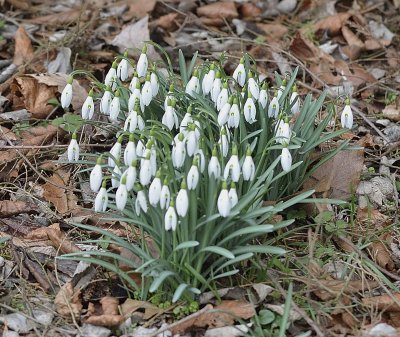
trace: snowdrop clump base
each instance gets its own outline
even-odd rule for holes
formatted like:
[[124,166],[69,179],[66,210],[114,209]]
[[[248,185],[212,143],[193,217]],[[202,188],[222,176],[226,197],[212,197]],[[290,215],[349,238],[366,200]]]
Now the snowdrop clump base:
[[[309,155],[316,147],[345,131],[326,132],[326,127],[335,114],[333,110],[316,126],[315,119],[323,104],[324,95],[315,100],[309,95],[303,99],[298,93],[295,81],[297,70],[282,77],[276,74],[274,85],[267,83],[257,71],[255,62],[245,53],[232,75],[226,74],[222,65],[226,60],[198,62],[195,54],[188,67],[181,52],[179,57],[180,75],[174,73],[168,55],[164,53],[168,71],[168,76],[148,59],[145,45],[136,64],[126,53],[115,60],[103,83],[93,80],[93,87],[82,107],[82,118],[88,123],[99,114],[107,116],[112,130],[116,130],[114,144],[108,153],[96,154],[96,163],[90,171],[90,187],[96,195],[94,199],[95,212],[108,212],[120,214],[119,218],[141,229],[142,237],[140,242],[131,243],[104,230],[84,225],[80,226],[102,234],[102,238],[94,241],[99,244],[112,243],[123,247],[139,258],[141,264],[112,252],[100,250],[82,254],[70,254],[64,257],[96,263],[118,274],[125,283],[141,292],[143,299],[149,292],[164,291],[172,294],[173,301],[198,294],[207,289],[214,289],[217,280],[238,273],[240,262],[251,258],[255,253],[282,254],[284,249],[264,244],[254,245],[254,239],[289,225],[293,220],[271,223],[272,216],[297,203],[306,202],[314,191],[307,191],[281,201],[299,190],[307,176],[322,163],[346,146],[346,142],[328,152],[317,162]],[[74,132],[67,158],[72,162],[89,163],[78,158],[89,158],[92,154],[79,152],[77,137]],[[72,100],[72,78],[82,72],[72,73],[61,98],[61,106],[67,110]],[[126,270],[119,269],[119,264],[127,265],[133,272],[142,274],[141,286],[137,285]],[[351,128],[352,117],[349,105],[342,120],[343,126]],[[275,201],[275,206],[263,206],[264,200]],[[150,254],[149,243],[158,251]]]

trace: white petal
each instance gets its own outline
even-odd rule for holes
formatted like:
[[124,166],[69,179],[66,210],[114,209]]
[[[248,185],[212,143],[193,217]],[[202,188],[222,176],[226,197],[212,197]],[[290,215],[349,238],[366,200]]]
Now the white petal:
[[286,172],[290,171],[292,164],[292,158],[290,153],[288,149],[287,148],[283,148],[282,150],[281,157],[281,163],[282,169]]
[[154,178],[149,188],[149,202],[152,206],[156,207],[160,199],[161,189],[162,189],[161,182],[160,178],[156,177],[157,178]]
[[199,172],[197,166],[193,165],[192,165],[187,175],[187,182],[188,190],[192,190],[196,189],[199,179]]
[[102,169],[100,165],[96,164],[93,169],[90,175],[90,187],[93,192],[98,192],[101,186],[103,177],[102,173]]
[[148,66],[148,62],[147,55],[143,53],[142,53],[139,58],[137,65],[137,72],[139,77],[144,77],[147,72]]
[[65,109],[69,107],[71,103],[72,99],[72,95],[73,93],[71,84],[67,83],[67,84],[63,90],[61,96],[61,100],[60,98],[62,108]]
[[160,194],[160,205],[161,209],[165,209],[169,205],[170,201],[170,193],[169,188],[167,185],[163,185]]
[[116,205],[119,210],[123,211],[127,202],[127,200],[128,192],[125,184],[120,184],[116,192]]
[[227,189],[222,189],[220,193],[218,198],[217,205],[219,213],[222,217],[226,217],[229,215],[231,207],[230,202],[228,191]]
[[187,191],[186,189],[180,189],[176,198],[176,207],[178,215],[182,217],[185,217],[187,213],[189,205],[189,203]]
[[108,202],[108,195],[106,189],[107,188],[102,187],[97,195],[95,199],[94,206],[96,212],[105,212],[107,208]]

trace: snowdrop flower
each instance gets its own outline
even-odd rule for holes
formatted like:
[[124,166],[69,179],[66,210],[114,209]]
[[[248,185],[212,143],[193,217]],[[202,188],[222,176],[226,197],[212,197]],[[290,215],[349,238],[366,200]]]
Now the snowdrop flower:
[[300,112],[300,98],[298,95],[297,90],[297,86],[294,86],[292,90],[292,93],[290,99],[290,105],[292,105],[291,110],[292,114],[296,114]]
[[193,160],[192,165],[187,175],[187,184],[188,190],[195,190],[198,184],[199,178],[198,162],[198,158],[195,157]]
[[272,118],[273,117],[276,119],[278,117],[279,109],[279,102],[277,96],[275,95],[271,101],[268,108],[268,117]]
[[152,176],[155,176],[157,171],[157,153],[156,149],[155,142],[153,139],[151,142],[151,150],[150,154],[151,170]]
[[112,100],[110,107],[109,113],[110,115],[110,120],[113,122],[117,122],[120,111],[120,105],[119,90],[117,90],[113,99]]
[[139,180],[141,185],[143,186],[147,186],[150,182],[152,174],[151,173],[151,167],[150,154],[149,151],[144,159],[142,159],[139,175]]
[[244,181],[251,181],[254,179],[255,173],[255,166],[251,153],[250,147],[249,146],[246,152],[246,156],[242,166],[243,178]]
[[144,151],[146,148],[144,144],[143,138],[140,138],[136,147],[136,153],[137,157],[143,157]]
[[229,147],[229,142],[227,136],[227,134],[225,128],[223,128],[222,130],[221,128],[220,137],[218,143],[220,148],[221,154],[225,157],[227,156]]
[[124,131],[128,131],[132,133],[137,128],[138,124],[138,113],[135,108],[133,111],[131,111],[125,121],[124,126]]
[[177,127],[177,117],[175,109],[173,105],[174,104],[174,100],[168,100],[168,104],[164,114],[162,118],[162,124],[166,126],[169,130],[171,130],[175,127],[173,126]]
[[148,209],[148,206],[146,197],[145,193],[142,189],[142,188],[138,183],[137,185],[137,190],[138,190],[136,199],[135,204],[135,209],[137,216],[139,216],[141,211],[142,209],[144,213],[147,213]]
[[185,92],[190,95],[190,96],[195,97],[195,94],[198,94],[200,91],[200,85],[198,75],[198,71],[196,68],[193,73],[193,75],[189,81],[186,86]]
[[187,128],[189,124],[193,122],[193,119],[191,115],[192,110],[192,106],[190,104],[189,106],[186,113],[183,118],[180,124],[180,132],[184,134],[186,137],[187,132]]
[[82,106],[81,114],[83,119],[85,120],[89,120],[92,119],[94,112],[94,111],[93,90],[91,89],[88,95],[88,96]]
[[188,156],[192,156],[197,152],[199,144],[198,142],[198,138],[195,129],[196,131],[196,124],[192,123],[191,123],[188,128],[189,130],[187,133],[186,138],[187,152]]
[[160,200],[161,192],[162,188],[161,183],[161,172],[159,171],[158,170],[156,176],[153,180],[149,187],[149,203],[154,207],[156,207]]
[[252,72],[249,72],[248,89],[251,93],[255,100],[258,100],[259,98],[259,87],[254,78]]
[[61,100],[60,98],[61,106],[64,110],[68,108],[70,105],[72,100],[73,88],[72,89],[73,78],[70,76],[68,79],[67,83],[61,94]]
[[181,184],[181,188],[178,193],[176,199],[176,206],[177,214],[181,217],[185,217],[188,211],[189,206],[189,202],[187,190],[187,185],[185,180],[183,179]]
[[217,103],[217,100],[220,93],[222,89],[221,74],[218,70],[216,73],[216,75],[211,90],[211,98],[214,103]]
[[169,90],[165,98],[164,103],[164,110],[166,110],[168,105],[169,100],[171,100],[172,101],[174,97],[173,94],[174,90],[174,86],[172,83],[169,88]]
[[209,163],[208,168],[208,173],[209,177],[214,176],[215,179],[217,179],[220,177],[221,173],[221,167],[217,157],[217,150],[215,146],[212,152],[212,156]]
[[116,70],[117,66],[117,61],[112,62],[112,66],[109,70],[105,78],[105,82],[104,82],[106,86],[110,86],[113,92],[116,88],[117,84],[116,80],[117,76]]
[[77,139],[77,137],[76,133],[73,133],[72,136],[70,143],[68,147],[67,152],[68,161],[72,162],[80,160],[79,159],[79,155],[80,151],[78,143],[76,139]]
[[278,101],[279,101],[283,93],[286,88],[287,81],[285,78],[282,82],[282,85],[278,88],[277,97]]
[[132,162],[133,160],[137,159],[136,152],[136,147],[134,141],[134,135],[132,134],[130,134],[128,143],[124,151],[124,162],[126,166],[129,166]]
[[164,218],[165,228],[166,231],[172,230],[174,231],[176,230],[177,222],[177,215],[174,207],[175,205],[174,201],[172,200],[170,203],[167,211]]
[[257,120],[255,119],[256,115],[256,109],[252,95],[250,91],[249,91],[247,100],[246,101],[244,105],[244,114],[245,120],[250,124],[252,124]]
[[98,192],[102,184],[103,177],[101,165],[102,161],[101,157],[99,157],[96,162],[96,164],[90,174],[90,187],[93,192]]
[[203,150],[200,147],[196,153],[196,155],[198,158],[199,159],[200,171],[201,172],[203,173],[205,169],[205,158]]
[[121,81],[125,81],[128,79],[129,75],[129,63],[127,59],[126,58],[128,57],[128,53],[126,51],[123,56],[125,57],[119,62],[117,69],[117,76],[119,77]]
[[268,84],[264,83],[261,88],[259,98],[258,100],[261,105],[263,109],[265,109],[268,102],[268,98],[267,85]]
[[107,86],[105,91],[102,97],[100,104],[100,112],[107,115],[109,114],[110,107],[112,99],[112,97],[111,90],[109,86]]
[[238,103],[238,99],[236,97],[233,99],[233,103],[229,111],[229,114],[227,123],[229,128],[237,128],[239,125],[240,119],[240,115]]
[[231,157],[227,163],[224,170],[224,178],[226,180],[230,174],[232,181],[237,182],[239,181],[240,175],[241,170],[239,160],[237,153],[237,149],[235,145],[232,150],[232,154]]
[[241,87],[243,87],[246,81],[246,71],[244,65],[244,58],[241,58],[239,64],[235,70],[232,77],[236,80]]
[[174,145],[172,151],[172,162],[174,167],[177,168],[181,168],[183,165],[186,157],[185,140],[183,133],[179,133],[174,139]]
[[215,77],[215,66],[213,62],[210,66],[210,69],[208,73],[203,77],[202,86],[202,91],[204,95],[208,95],[210,93]]
[[122,175],[126,177],[126,187],[128,191],[131,191],[133,189],[135,182],[136,184],[137,172],[137,160],[133,160],[130,165],[125,171]]
[[[139,83],[140,85],[140,79],[139,81],[138,75],[136,71],[134,71],[132,79],[129,85],[129,89],[131,93],[137,88],[137,84]],[[140,86],[139,87],[140,89]]]
[[108,158],[108,166],[113,167],[116,165],[116,161],[118,161],[120,160],[121,152],[121,145],[123,140],[123,136],[122,135],[118,137],[117,141],[110,150],[109,153],[110,154]]
[[120,180],[122,175],[122,173],[119,167],[119,164],[118,161],[114,168],[112,172],[112,178],[111,180],[113,189],[114,188],[118,188],[120,184]]
[[122,176],[120,184],[116,192],[115,198],[117,210],[123,211],[125,208],[127,202],[128,192],[126,185],[126,177],[124,176]]
[[281,164],[283,171],[288,172],[290,171],[292,164],[292,157],[287,147],[285,147],[282,149],[281,158]]
[[228,102],[229,97],[228,96],[228,83],[226,82],[224,82],[223,87],[219,94],[217,98],[216,105],[218,111],[220,111],[224,105]]
[[277,125],[276,136],[276,142],[282,144],[289,144],[291,136],[291,130],[288,121],[287,117],[284,121],[281,118],[279,121]]
[[166,209],[166,207],[170,204],[170,200],[171,196],[170,191],[168,185],[168,180],[169,179],[165,178],[163,184],[160,194],[160,205],[161,209]]
[[217,201],[217,205],[219,214],[223,217],[227,217],[229,214],[231,209],[231,205],[228,191],[226,182],[224,181],[222,184],[222,189],[220,193]]
[[102,186],[95,199],[94,206],[94,210],[97,212],[105,212],[107,208],[108,202],[108,194],[106,188],[106,181],[103,181]]
[[141,96],[144,106],[148,106],[153,98],[151,80],[151,76],[149,75],[147,75],[146,80],[144,84],[141,92]]
[[130,95],[128,102],[128,107],[129,111],[133,110],[135,107],[135,105],[139,103],[142,113],[144,110],[144,105],[141,92],[140,89],[140,82],[137,82],[137,84],[135,88]]
[[230,200],[231,208],[233,208],[238,202],[238,197],[236,189],[236,186],[234,182],[232,182],[231,185],[230,189],[228,193],[228,195]]
[[350,100],[348,99],[346,99],[345,104],[346,104],[344,109],[341,115],[341,122],[342,128],[344,128],[351,129],[353,125],[353,115],[352,110],[350,104]]
[[228,121],[229,113],[231,106],[233,102],[233,96],[230,96],[227,102],[224,104],[219,112],[218,117],[218,123],[220,127],[224,126],[227,122]]
[[138,124],[138,128],[141,132],[144,129],[145,125],[142,115],[138,113],[138,119],[137,126]]
[[150,76],[150,80],[152,92],[152,96],[154,97],[157,96],[159,89],[159,85],[158,78],[155,72],[155,69],[154,69]]
[[137,72],[139,77],[144,77],[147,72],[148,66],[148,61],[146,53],[147,53],[147,45],[144,45],[142,49],[142,52],[139,58],[137,65]]

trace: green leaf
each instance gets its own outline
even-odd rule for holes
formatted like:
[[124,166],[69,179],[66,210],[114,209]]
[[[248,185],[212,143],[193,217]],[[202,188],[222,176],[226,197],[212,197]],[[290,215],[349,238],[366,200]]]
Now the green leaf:
[[149,292],[153,293],[154,292],[158,289],[166,278],[170,276],[175,275],[175,273],[171,271],[163,271],[154,279],[149,289]]
[[235,257],[235,255],[233,253],[226,249],[221,247],[215,246],[209,246],[200,250],[200,252],[209,252],[217,254],[225,257],[229,259],[234,259]]
[[184,55],[181,49],[179,49],[179,64],[180,72],[182,80],[184,87],[188,82],[188,78],[186,66],[186,63]]
[[179,285],[175,291],[173,296],[172,303],[174,303],[178,301],[181,298],[182,294],[188,286],[188,285],[183,283]]
[[271,254],[282,255],[286,253],[287,252],[283,248],[265,245],[246,245],[248,246],[237,247],[232,251],[236,254],[242,254],[251,252],[254,253],[260,253]]
[[178,245],[174,250],[175,251],[179,251],[177,250],[191,248],[195,247],[199,245],[199,242],[197,241],[187,241],[185,242],[184,242]]
[[261,325],[267,325],[275,321],[275,315],[272,311],[265,309],[261,310],[260,310],[258,317]]
[[236,274],[241,270],[237,269],[233,269],[235,270],[228,271],[218,275],[212,277],[212,280],[214,280],[222,278],[231,276]]

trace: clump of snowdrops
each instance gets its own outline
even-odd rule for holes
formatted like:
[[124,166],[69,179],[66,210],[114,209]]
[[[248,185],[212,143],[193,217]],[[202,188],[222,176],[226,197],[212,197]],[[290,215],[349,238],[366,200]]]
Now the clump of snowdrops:
[[[123,282],[146,297],[149,292],[164,291],[170,294],[174,302],[183,297],[190,297],[207,289],[215,289],[217,280],[238,273],[240,262],[251,258],[255,253],[272,254],[284,254],[284,249],[265,244],[254,244],[254,240],[291,224],[293,220],[271,223],[272,216],[297,203],[307,202],[313,191],[293,194],[298,191],[307,177],[320,165],[346,146],[346,142],[326,153],[316,161],[309,156],[317,146],[341,134],[346,130],[326,131],[327,125],[335,115],[333,108],[317,126],[314,121],[324,102],[325,94],[314,100],[311,95],[300,98],[296,84],[297,69],[291,74],[275,75],[276,83],[269,83],[257,72],[255,62],[246,53],[240,60],[233,74],[226,74],[222,65],[226,60],[197,62],[197,53],[187,67],[183,54],[179,54],[180,75],[174,73],[168,55],[164,52],[167,71],[160,71],[161,66],[149,61],[145,45],[136,63],[126,54],[116,58],[102,84],[93,79],[93,87],[82,107],[82,118],[89,123],[98,114],[108,116],[110,130],[115,130],[115,143],[108,153],[95,154],[96,163],[90,173],[90,187],[95,194],[94,207],[96,212],[119,214],[119,219],[140,228],[142,236],[141,242],[129,242],[106,231],[95,227],[79,225],[103,235],[96,242],[99,246],[112,243],[123,247],[138,257],[139,263],[108,251],[98,250],[64,257],[96,263],[118,274]],[[80,159],[93,157],[93,153],[80,153],[75,132],[67,152],[70,162],[89,163]],[[73,77],[83,72],[73,72],[61,97],[61,106],[67,110],[71,102]],[[119,262],[129,266],[132,272],[142,274],[143,281],[139,287],[128,273],[119,268]],[[352,125],[352,114],[349,104],[342,115],[342,124],[349,129]],[[157,253],[150,254],[149,243],[156,247]],[[265,200],[277,202],[272,206],[263,206]]]

